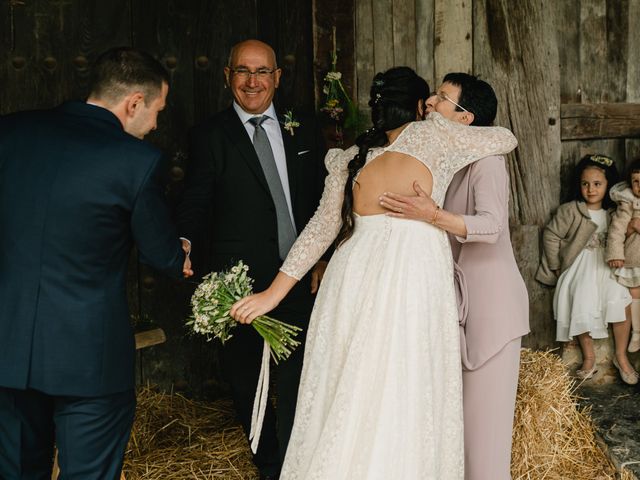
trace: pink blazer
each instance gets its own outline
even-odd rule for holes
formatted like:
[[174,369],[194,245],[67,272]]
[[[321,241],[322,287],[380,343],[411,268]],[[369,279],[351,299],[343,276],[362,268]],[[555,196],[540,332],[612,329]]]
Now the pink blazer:
[[463,367],[467,370],[474,370],[480,367],[512,340],[529,333],[529,307],[527,290],[515,260],[510,239],[508,212],[509,192],[509,180],[504,158],[500,156],[491,156],[483,159],[463,169],[455,175],[449,187],[444,204],[445,210],[463,215],[467,231],[467,238],[461,238],[450,235],[453,256],[463,273],[466,292],[462,292],[467,310],[466,321],[461,330],[461,350]]

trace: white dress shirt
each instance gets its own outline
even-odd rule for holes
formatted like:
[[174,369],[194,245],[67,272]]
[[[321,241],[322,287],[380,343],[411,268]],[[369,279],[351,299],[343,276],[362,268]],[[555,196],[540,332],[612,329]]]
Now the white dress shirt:
[[295,228],[295,222],[292,211],[292,205],[287,172],[286,155],[281,130],[273,104],[271,103],[267,110],[261,114],[251,114],[244,111],[234,100],[233,107],[244,126],[252,142],[255,129],[249,120],[254,117],[267,116],[268,118],[261,124],[265,131],[269,140],[274,157],[277,169],[283,189],[289,212],[292,222]]

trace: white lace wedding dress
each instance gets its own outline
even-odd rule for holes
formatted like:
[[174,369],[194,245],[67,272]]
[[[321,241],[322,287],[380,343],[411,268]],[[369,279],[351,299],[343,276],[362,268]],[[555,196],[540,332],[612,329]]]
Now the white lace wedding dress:
[[[436,480],[463,479],[463,434],[458,319],[453,282],[452,258],[446,233],[430,224],[380,215],[356,217],[354,235],[335,251],[324,276],[310,321],[294,426],[281,476],[281,480],[349,480],[372,479],[399,480]],[[372,150],[367,161],[388,150],[411,155],[428,167],[433,177],[432,199],[442,205],[448,184],[456,171],[473,161],[489,155],[506,153],[515,148],[516,140],[509,131],[498,127],[467,127],[446,120],[440,115],[432,112],[425,121],[409,124],[392,145]],[[353,147],[345,151],[333,149],[327,154],[326,163],[329,173],[318,210],[294,245],[281,270],[298,280],[311,268],[335,238],[341,225],[340,215],[348,163],[358,150]]]

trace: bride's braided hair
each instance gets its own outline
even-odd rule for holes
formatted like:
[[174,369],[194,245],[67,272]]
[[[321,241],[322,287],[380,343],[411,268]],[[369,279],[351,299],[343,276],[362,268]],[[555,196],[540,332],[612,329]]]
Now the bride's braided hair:
[[358,152],[348,165],[349,176],[344,188],[344,199],[342,209],[342,226],[336,240],[338,245],[349,239],[353,233],[354,227],[353,204],[353,186],[355,177],[365,164],[368,153],[371,148],[383,146],[389,142],[386,132],[416,120],[417,106],[420,99],[425,100],[429,95],[429,87],[426,81],[417,75],[413,69],[403,66],[392,68],[383,73],[377,73],[373,80],[368,104],[371,109],[371,116],[373,127],[357,137],[355,144],[360,148]]

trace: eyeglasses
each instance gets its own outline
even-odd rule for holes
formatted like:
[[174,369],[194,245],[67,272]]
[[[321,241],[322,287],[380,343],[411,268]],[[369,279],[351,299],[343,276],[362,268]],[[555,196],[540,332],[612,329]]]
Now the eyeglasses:
[[444,93],[440,92],[434,92],[430,95],[432,96],[436,96],[439,100],[440,101],[447,101],[451,103],[463,111],[470,113],[469,110],[466,109],[454,101],[448,96]]
[[248,80],[251,76],[255,76],[258,79],[262,80],[266,79],[272,75],[278,69],[274,69],[260,68],[255,71],[250,71],[249,69],[242,67],[237,68],[230,68],[230,71],[235,75],[244,80]]

